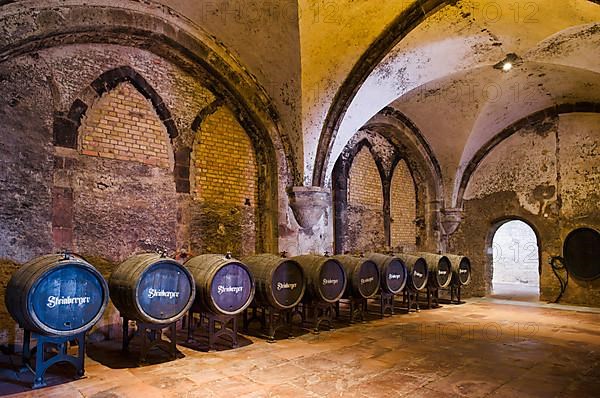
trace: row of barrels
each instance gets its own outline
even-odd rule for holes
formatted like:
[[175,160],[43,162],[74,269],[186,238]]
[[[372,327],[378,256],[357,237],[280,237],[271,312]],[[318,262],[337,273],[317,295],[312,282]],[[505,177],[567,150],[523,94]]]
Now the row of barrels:
[[151,324],[170,324],[178,320],[193,306],[203,311],[223,315],[237,315],[253,303],[281,310],[293,308],[303,301],[334,303],[343,298],[371,298],[380,291],[397,295],[405,289],[420,291],[432,284],[437,288],[445,288],[451,284],[462,285],[469,283],[471,271],[468,257],[424,253],[417,255],[399,254],[393,256],[374,254],[365,257],[304,255],[291,258],[284,258],[269,254],[249,256],[237,260],[228,255],[207,254],[191,258],[184,264],[157,254],[142,254],[131,257],[117,267],[110,276],[108,283],[96,269],[82,258],[74,255],[49,255],[40,257],[26,264],[14,273],[7,286],[5,303],[10,313],[22,328],[45,335],[66,336],[86,331],[99,320],[110,298],[123,317]]

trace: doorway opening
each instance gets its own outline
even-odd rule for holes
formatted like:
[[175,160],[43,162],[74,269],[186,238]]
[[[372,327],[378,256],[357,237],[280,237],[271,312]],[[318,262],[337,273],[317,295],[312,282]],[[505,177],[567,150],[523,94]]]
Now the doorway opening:
[[538,240],[534,230],[526,223],[520,220],[510,220],[502,223],[494,233],[492,241],[492,265],[493,269],[492,290],[492,297],[520,301],[539,301],[540,278],[539,247]]

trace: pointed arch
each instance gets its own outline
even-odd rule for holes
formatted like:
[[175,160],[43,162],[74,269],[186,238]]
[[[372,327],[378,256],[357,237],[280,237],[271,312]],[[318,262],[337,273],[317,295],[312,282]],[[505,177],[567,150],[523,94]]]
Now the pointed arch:
[[172,139],[178,136],[177,128],[172,118],[169,110],[158,93],[154,89],[139,73],[129,66],[122,66],[103,73],[85,88],[73,102],[69,110],[65,113],[55,112],[53,129],[54,133],[54,144],[57,146],[76,149],[79,138],[78,134],[83,116],[96,100],[106,93],[112,90],[122,83],[127,82],[131,83],[143,96],[151,102],[155,111],[167,130],[168,135]]

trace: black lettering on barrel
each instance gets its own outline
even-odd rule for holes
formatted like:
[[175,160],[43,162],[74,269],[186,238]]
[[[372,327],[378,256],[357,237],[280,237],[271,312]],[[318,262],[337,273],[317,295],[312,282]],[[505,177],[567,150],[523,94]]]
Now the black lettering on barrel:
[[73,335],[89,329],[101,318],[108,301],[108,288],[105,280],[93,266],[77,256],[63,255],[47,255],[35,259],[24,265],[12,275],[7,287],[5,300],[7,308],[14,319],[25,329],[49,336],[64,336]]
[[332,257],[340,262],[345,270],[348,280],[345,292],[343,297],[364,298],[371,298],[378,292],[380,284],[380,275],[379,270],[375,262],[365,258],[356,257],[344,255],[341,255]]
[[339,300],[345,291],[347,283],[347,278],[343,266],[335,259],[322,256],[312,255],[301,255],[291,259],[295,261],[302,267],[306,277],[307,283],[307,287],[304,301],[320,301],[329,303],[333,303]]
[[248,307],[254,298],[255,290],[254,278],[245,264],[228,256],[212,254],[207,254],[194,257],[184,264],[192,274],[198,290],[195,302],[195,307],[200,310],[216,314],[235,315],[241,312]]
[[408,278],[407,283],[408,288],[413,291],[421,291],[426,289],[429,277],[429,271],[426,260],[423,257],[409,254],[397,254],[396,256],[402,260],[406,266]]
[[129,319],[154,324],[168,324],[176,321],[183,316],[192,304],[195,294],[195,286],[192,276],[186,268],[175,260],[152,253],[148,253],[130,257],[116,268],[111,275],[109,282],[112,300],[121,315]]
[[380,272],[381,278],[381,287],[384,292],[394,294],[400,294],[406,285],[408,276],[406,266],[402,260],[398,257],[375,253],[370,255],[369,254],[369,259],[373,261],[377,266]]
[[278,309],[287,309],[295,307],[301,300],[304,294],[306,288],[305,283],[304,273],[301,267],[297,262],[271,254],[261,254],[241,258],[241,260],[249,269],[255,279],[256,291],[254,299],[256,303],[261,306],[269,306]]

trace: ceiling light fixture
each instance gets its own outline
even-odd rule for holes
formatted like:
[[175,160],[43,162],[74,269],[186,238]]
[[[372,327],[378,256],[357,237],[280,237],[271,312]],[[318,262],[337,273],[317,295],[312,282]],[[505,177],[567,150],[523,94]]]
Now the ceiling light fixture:
[[514,53],[508,53],[504,59],[493,66],[496,69],[502,70],[502,71],[506,72],[510,71],[514,67],[519,65],[523,63],[523,59]]

